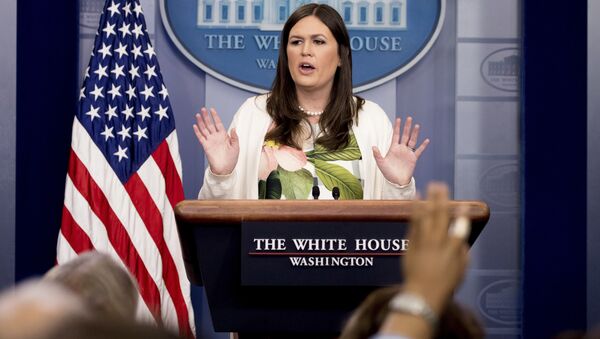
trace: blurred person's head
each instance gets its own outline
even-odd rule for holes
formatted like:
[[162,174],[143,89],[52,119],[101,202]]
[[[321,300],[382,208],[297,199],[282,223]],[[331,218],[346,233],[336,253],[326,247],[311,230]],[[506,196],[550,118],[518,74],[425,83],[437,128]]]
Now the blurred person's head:
[[0,338],[23,339],[30,339],[39,338],[59,327],[68,319],[89,317],[85,303],[72,292],[55,283],[44,281],[28,281],[0,294]]
[[174,339],[179,338],[177,335],[162,327],[156,326],[156,324],[149,324],[132,322],[117,318],[101,318],[97,317],[91,318],[84,318],[76,317],[71,319],[67,319],[47,333],[44,337],[38,339],[78,339],[82,338],[89,339],[101,339],[105,338],[116,339]]
[[54,267],[45,275],[43,279],[61,284],[82,298],[88,306],[96,315],[108,317],[118,317],[126,319],[134,319],[138,301],[137,285],[128,271],[122,266],[107,255],[96,251],[90,251],[82,254],[70,261]]
[[[366,339],[376,334],[379,330],[389,311],[389,302],[394,296],[402,291],[402,287],[394,286],[379,289],[371,293],[353,313],[347,322],[339,339]],[[485,335],[483,328],[472,312],[451,301],[440,316],[435,338],[455,339],[483,339]]]
[[593,328],[589,331],[586,334],[584,338],[585,339],[600,339],[600,326],[599,324],[595,324]]

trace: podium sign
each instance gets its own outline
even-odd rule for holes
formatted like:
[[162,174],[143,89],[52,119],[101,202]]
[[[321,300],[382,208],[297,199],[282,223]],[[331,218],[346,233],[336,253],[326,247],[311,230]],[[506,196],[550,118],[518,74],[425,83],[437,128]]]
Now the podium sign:
[[241,282],[243,286],[380,286],[396,284],[401,281],[399,258],[408,250],[409,241],[404,238],[408,224],[401,222],[274,222],[269,223],[259,222],[246,222],[241,224]]

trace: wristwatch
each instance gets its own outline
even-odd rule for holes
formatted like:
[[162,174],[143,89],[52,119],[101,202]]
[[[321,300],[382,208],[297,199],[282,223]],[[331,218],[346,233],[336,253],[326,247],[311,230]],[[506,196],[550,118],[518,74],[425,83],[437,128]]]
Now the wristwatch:
[[435,313],[423,298],[415,293],[405,292],[400,292],[391,299],[389,303],[389,307],[390,311],[403,313],[421,317],[433,328],[437,327],[438,317]]

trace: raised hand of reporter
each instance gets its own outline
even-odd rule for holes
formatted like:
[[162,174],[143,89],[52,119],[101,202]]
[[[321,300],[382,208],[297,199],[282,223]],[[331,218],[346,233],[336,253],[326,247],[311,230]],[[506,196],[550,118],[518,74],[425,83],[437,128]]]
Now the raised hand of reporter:
[[402,268],[405,279],[401,293],[391,301],[392,306],[394,299],[408,296],[413,299],[421,300],[421,316],[414,313],[395,310],[388,314],[380,329],[380,335],[403,335],[411,338],[422,339],[431,338],[435,332],[436,319],[440,316],[456,288],[463,278],[468,262],[468,248],[465,241],[470,231],[469,221],[465,217],[459,216],[452,226],[449,226],[448,199],[448,190],[446,185],[437,183],[428,185],[428,200],[424,203],[415,203],[415,209],[408,236],[410,241],[409,248],[402,262]]
[[425,150],[430,141],[429,139],[424,140],[418,148],[417,144],[420,128],[418,124],[412,128],[412,117],[407,117],[401,136],[400,133],[401,119],[397,117],[394,126],[391,144],[385,158],[381,153],[377,146],[373,146],[373,153],[378,167],[384,176],[389,182],[400,185],[405,185],[409,184],[413,175],[418,159]]
[[195,134],[203,148],[210,166],[211,172],[217,175],[227,175],[233,172],[238,160],[239,150],[239,139],[234,127],[229,134],[228,134],[219,116],[214,108],[210,108],[210,116],[208,110],[203,107],[200,113],[195,114],[196,122],[193,126]]
[[404,289],[418,294],[424,297],[432,309],[439,314],[463,278],[468,262],[468,247],[466,241],[470,226],[461,223],[469,222],[461,216],[449,230],[450,221],[448,207],[448,189],[445,184],[433,183],[428,186],[428,199],[424,206],[418,207],[414,214],[409,233],[410,245],[406,255],[403,260],[403,269],[405,280]]

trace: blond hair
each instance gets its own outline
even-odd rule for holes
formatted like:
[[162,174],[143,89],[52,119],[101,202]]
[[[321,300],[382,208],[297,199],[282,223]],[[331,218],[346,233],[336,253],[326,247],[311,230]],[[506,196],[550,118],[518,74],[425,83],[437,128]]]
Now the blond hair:
[[92,312],[99,316],[114,317],[126,319],[134,319],[138,301],[138,291],[136,283],[128,271],[120,264],[107,255],[96,251],[89,251],[68,262],[53,268],[45,275],[43,279],[61,284],[82,298]]

